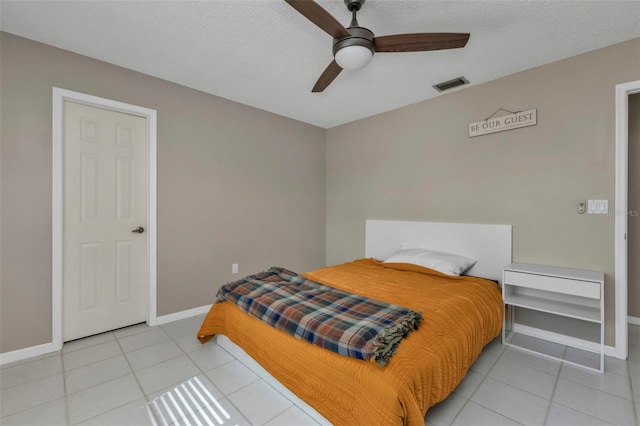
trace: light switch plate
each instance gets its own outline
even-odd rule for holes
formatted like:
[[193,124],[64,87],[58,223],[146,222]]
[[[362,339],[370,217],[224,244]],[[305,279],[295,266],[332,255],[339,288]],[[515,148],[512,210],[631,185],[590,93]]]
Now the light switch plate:
[[600,214],[600,215],[604,214],[604,215],[608,214],[608,200],[588,200],[588,214]]

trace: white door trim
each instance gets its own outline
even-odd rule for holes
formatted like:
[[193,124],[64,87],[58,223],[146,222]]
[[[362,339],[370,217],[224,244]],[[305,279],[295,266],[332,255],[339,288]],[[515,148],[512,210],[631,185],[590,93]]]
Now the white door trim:
[[148,131],[147,166],[148,177],[147,182],[147,286],[147,323],[152,326],[156,325],[157,315],[156,305],[157,285],[157,135],[157,111],[142,107],[59,88],[53,87],[53,156],[52,172],[53,176],[52,195],[52,338],[53,350],[60,350],[63,344],[62,331],[62,314],[63,232],[63,178],[64,174],[63,149],[63,107],[64,101],[71,101],[97,107],[139,116],[146,118]]
[[615,190],[615,353],[617,358],[624,359],[628,358],[628,352],[627,283],[627,265],[628,261],[627,242],[626,238],[628,221],[627,213],[628,209],[628,97],[633,94],[640,93],[640,80],[616,85],[616,167]]

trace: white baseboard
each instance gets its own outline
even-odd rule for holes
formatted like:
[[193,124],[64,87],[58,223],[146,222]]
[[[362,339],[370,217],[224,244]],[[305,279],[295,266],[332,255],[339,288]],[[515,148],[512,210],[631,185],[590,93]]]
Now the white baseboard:
[[189,318],[195,316],[208,313],[212,305],[207,305],[191,309],[170,314],[157,317],[153,323],[150,322],[150,326],[160,325],[175,321]]
[[628,316],[628,322],[629,324],[640,325],[640,318],[636,317]]
[[[526,335],[542,339],[563,345],[570,346],[596,353],[600,353],[600,347],[597,343],[541,329],[521,324],[513,323],[513,331]],[[605,345],[604,350],[606,356],[615,357],[616,353],[615,347]]]
[[8,352],[0,354],[0,365],[3,365],[11,363],[57,351],[53,343],[47,343],[22,349]]
[[[13,351],[0,354],[0,365],[7,364],[42,355],[49,353],[59,351],[52,342],[44,344]],[[152,326],[160,325],[175,321],[184,319],[199,315],[208,313],[212,305],[208,305],[158,317],[156,317],[155,321],[149,321],[149,325]]]

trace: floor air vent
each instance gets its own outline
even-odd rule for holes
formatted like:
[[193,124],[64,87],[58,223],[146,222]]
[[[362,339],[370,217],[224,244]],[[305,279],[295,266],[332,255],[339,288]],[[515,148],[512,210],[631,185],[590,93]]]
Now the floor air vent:
[[470,83],[467,79],[461,76],[457,78],[437,84],[432,86],[433,87],[438,91],[441,92],[462,85]]

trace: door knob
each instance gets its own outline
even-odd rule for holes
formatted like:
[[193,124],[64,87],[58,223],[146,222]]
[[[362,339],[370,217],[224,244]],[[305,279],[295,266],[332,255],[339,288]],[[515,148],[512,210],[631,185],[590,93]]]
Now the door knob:
[[134,233],[138,233],[140,234],[144,232],[145,231],[143,227],[141,226],[140,226],[135,229],[131,231]]

